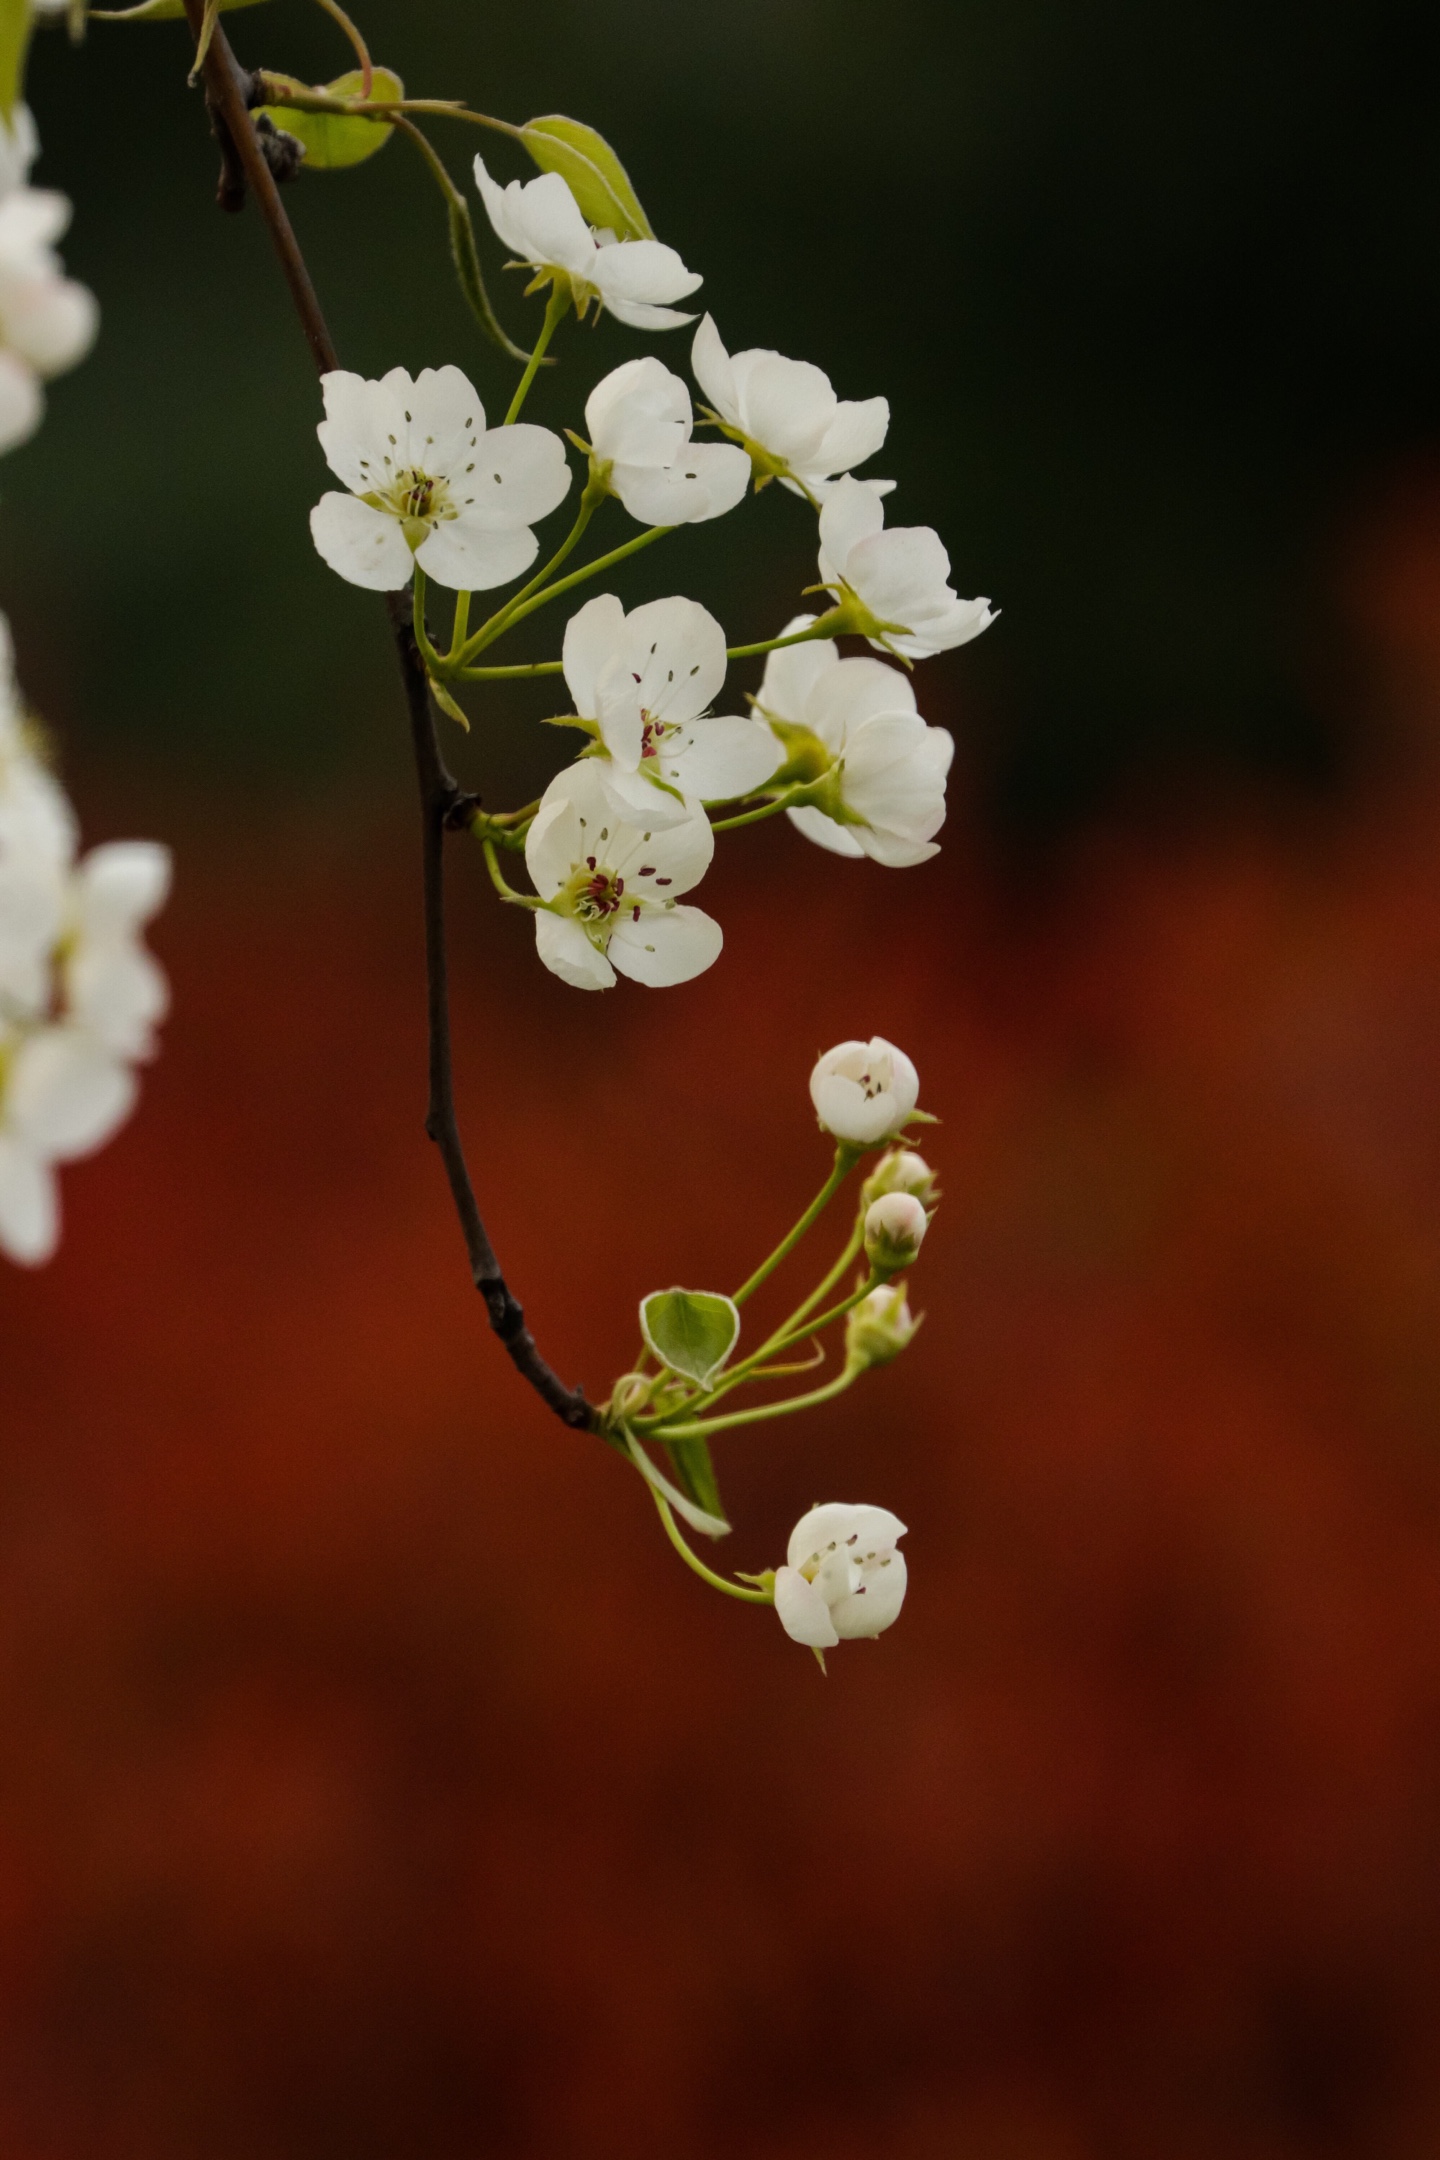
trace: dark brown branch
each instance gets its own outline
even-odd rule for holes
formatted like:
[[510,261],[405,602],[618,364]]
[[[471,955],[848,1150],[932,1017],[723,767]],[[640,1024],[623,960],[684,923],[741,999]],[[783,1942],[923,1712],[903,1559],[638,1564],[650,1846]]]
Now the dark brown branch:
[[[594,1416],[582,1390],[567,1388],[542,1357],[524,1320],[523,1310],[506,1283],[480,1213],[466,1163],[455,1110],[444,905],[444,846],[448,822],[464,798],[442,758],[427,678],[414,637],[408,595],[393,594],[385,599],[404,686],[421,801],[429,1050],[429,1105],[425,1128],[441,1153],[476,1286],[485,1302],[490,1323],[520,1373],[568,1427],[589,1430]],[[204,65],[207,100],[222,146],[229,145],[270,234],[316,366],[321,375],[341,366],[322,309],[248,110],[249,79],[240,68],[222,27],[216,25]],[[183,0],[192,33],[199,39],[205,0]]]

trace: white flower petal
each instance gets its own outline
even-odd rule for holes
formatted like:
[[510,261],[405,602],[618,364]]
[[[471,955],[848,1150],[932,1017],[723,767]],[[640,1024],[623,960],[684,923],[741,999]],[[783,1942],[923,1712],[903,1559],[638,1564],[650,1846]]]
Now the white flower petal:
[[624,606],[614,594],[598,594],[569,619],[563,643],[563,669],[579,717],[597,719],[599,678],[619,646],[626,620]]
[[328,566],[347,581],[373,590],[397,590],[409,583],[413,568],[412,556],[398,519],[361,502],[356,496],[328,492],[311,512],[310,525],[315,547]]
[[776,1571],[774,1589],[775,1609],[785,1631],[792,1639],[804,1646],[823,1651],[837,1646],[840,1640],[824,1597],[795,1567],[787,1565]]
[[784,751],[777,737],[765,723],[746,717],[718,716],[689,722],[681,744],[667,743],[657,758],[663,778],[689,796],[705,801],[727,801],[750,795],[771,777],[783,761]]
[[615,971],[603,953],[594,946],[579,923],[571,918],[558,916],[545,911],[537,911],[535,917],[537,948],[540,958],[548,969],[573,987],[589,990],[602,990],[613,986],[616,979]]
[[[809,701],[816,682],[839,663],[839,648],[833,640],[811,640],[769,653],[757,698],[760,709],[792,724],[815,725],[809,716]],[[788,621],[779,635],[789,637],[809,628],[818,618],[804,613]]]
[[58,1025],[26,1038],[16,1052],[9,1068],[4,1103],[5,1121],[14,1138],[52,1160],[69,1160],[86,1154],[101,1146],[128,1117],[136,1100],[137,1084],[129,1068],[78,1029]]
[[607,950],[615,967],[629,978],[651,987],[669,986],[693,979],[718,960],[724,939],[720,925],[698,908],[680,905],[668,910],[641,909],[638,920],[623,916],[610,938]]
[[745,378],[742,400],[744,432],[773,453],[802,468],[812,461],[834,417],[837,402],[827,374],[810,363],[791,360],[775,352],[756,352]]
[[52,376],[74,366],[91,348],[98,328],[99,310],[94,295],[77,282],[56,275],[27,280],[21,288],[7,290],[0,284],[0,316],[5,344],[44,376]]
[[87,854],[77,872],[76,899],[80,932],[83,937],[131,936],[139,931],[161,910],[169,894],[171,878],[171,852],[161,844],[144,842],[117,842],[96,847]]
[[711,407],[732,425],[736,425],[738,412],[734,379],[729,356],[711,316],[707,313],[702,319],[692,342],[691,355],[692,370]]
[[521,576],[539,553],[539,538],[527,524],[497,528],[466,511],[456,519],[440,520],[418,549],[415,558],[427,576],[446,589],[477,591],[491,589]]
[[907,1568],[904,1554],[895,1548],[872,1566],[861,1568],[862,1581],[848,1594],[835,1600],[830,1607],[833,1625],[842,1640],[873,1639],[892,1626],[899,1615],[907,1589]]
[[562,439],[550,430],[523,422],[487,431],[451,474],[447,472],[453,500],[463,519],[469,514],[495,528],[532,524],[552,512],[568,493],[572,476]]
[[867,851],[856,836],[854,829],[840,824],[810,804],[788,809],[786,814],[790,821],[808,840],[840,856],[853,859],[864,859]]
[[47,1163],[18,1141],[0,1131],[0,1248],[16,1263],[28,1266],[41,1266],[53,1256],[59,1240],[58,1194],[54,1174]]
[[745,496],[752,476],[749,456],[736,445],[684,443],[677,451],[672,465],[653,469],[616,463],[611,481],[626,511],[643,525],[674,525],[707,521],[733,510]]
[[847,564],[853,548],[883,530],[884,510],[880,500],[863,483],[847,477],[837,483],[827,495],[820,514],[819,529],[823,578],[828,578],[831,568],[848,579]]
[[606,306],[622,320],[630,319],[623,311],[625,306],[660,303],[668,305],[697,291],[704,278],[688,270],[676,250],[656,240],[614,242],[598,248],[590,277]]
[[859,657],[842,659],[823,673],[817,671],[814,687],[804,713],[805,721],[833,747],[840,748],[859,725],[879,714],[914,714],[917,708],[916,695],[908,674],[877,659]]
[[612,666],[600,683],[602,703],[624,683],[626,695],[635,694],[646,712],[667,722],[689,721],[705,710],[723,685],[728,667],[725,633],[715,617],[699,603],[682,596],[672,596],[638,606],[626,617],[624,638]]
[[44,394],[35,371],[14,354],[0,349],[0,453],[12,449],[30,438],[38,429],[44,413]]
[[791,1567],[799,1569],[820,1558],[830,1549],[880,1553],[894,1548],[898,1539],[906,1534],[906,1526],[892,1511],[867,1504],[832,1502],[813,1507],[797,1522],[788,1542],[787,1559]]
[[889,402],[882,396],[860,401],[840,401],[818,447],[813,461],[816,472],[827,477],[861,463],[881,448],[888,434]]

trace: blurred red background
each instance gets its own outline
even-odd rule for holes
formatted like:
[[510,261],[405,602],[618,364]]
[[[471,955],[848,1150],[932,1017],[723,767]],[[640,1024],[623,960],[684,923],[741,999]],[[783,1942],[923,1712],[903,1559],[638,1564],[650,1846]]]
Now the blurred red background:
[[[911,1599],[892,1635],[834,1653],[827,1682],[770,1617],[708,1596],[666,1548],[638,1480],[539,1411],[486,1333],[420,1121],[423,1061],[415,868],[406,804],[316,851],[318,824],[182,838],[177,900],[159,932],[176,1006],[137,1124],[100,1159],[66,1174],[66,1249],[49,1272],[0,1276],[7,1396],[0,1459],[0,2143],[9,2160],[458,2160],[467,2155],[965,2155],[967,2160],[1246,2160],[1431,2154],[1440,2135],[1436,1822],[1440,1776],[1440,488],[1418,480],[1359,520],[1333,581],[1350,660],[1330,688],[1364,723],[1373,754],[1324,805],[1217,796],[1159,821],[1147,804],[1083,833],[1041,897],[980,857],[958,800],[940,863],[902,877],[742,834],[706,889],[728,932],[722,965],[689,988],[587,999],[550,980],[462,853],[452,872],[462,1110],[495,1239],[550,1356],[599,1396],[630,1358],[637,1296],[661,1283],[727,1284],[773,1241],[825,1170],[804,1087],[811,1057],[840,1036],[883,1031],[917,1058],[947,1198],[914,1285],[930,1319],[909,1357],[815,1419],[731,1439],[721,1458],[737,1567],[774,1563],[793,1518],[818,1497],[881,1501],[910,1523]],[[95,784],[91,836],[119,813]]]

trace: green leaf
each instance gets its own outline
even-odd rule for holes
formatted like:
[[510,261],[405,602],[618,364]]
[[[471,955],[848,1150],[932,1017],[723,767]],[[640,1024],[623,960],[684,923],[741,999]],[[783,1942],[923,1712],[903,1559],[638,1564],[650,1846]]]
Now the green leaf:
[[722,1515],[695,1504],[665,1476],[651,1460],[628,1427],[623,1427],[623,1432],[630,1458],[646,1480],[691,1527],[710,1537],[717,1539],[730,1534],[731,1527]]
[[8,123],[22,94],[25,62],[32,22],[30,0],[0,0],[0,116]]
[[691,1500],[713,1517],[724,1519],[724,1508],[708,1444],[703,1438],[694,1438],[665,1444],[681,1485]]
[[[184,0],[139,0],[139,4],[125,9],[114,10],[94,8],[90,11],[93,19],[116,21],[159,21],[185,18]],[[260,0],[219,0],[220,11],[258,4]]]
[[641,1330],[649,1348],[670,1369],[706,1388],[710,1385],[731,1354],[740,1333],[740,1315],[733,1301],[724,1295],[675,1289],[654,1293],[640,1303]]
[[593,227],[612,229],[620,240],[654,239],[654,235],[626,171],[613,150],[596,130],[562,115],[549,115],[530,121],[520,131],[521,138],[541,171],[559,173],[568,183],[585,218]]
[[[298,139],[304,145],[306,170],[335,170],[355,166],[377,153],[395,132],[391,124],[364,117],[312,112],[276,103],[262,108],[276,127]],[[315,94],[345,99],[361,96],[364,76],[357,69],[316,88]],[[391,70],[374,69],[371,96],[378,100],[404,99],[404,85]],[[294,79],[271,75],[269,80],[303,92],[310,87]]]

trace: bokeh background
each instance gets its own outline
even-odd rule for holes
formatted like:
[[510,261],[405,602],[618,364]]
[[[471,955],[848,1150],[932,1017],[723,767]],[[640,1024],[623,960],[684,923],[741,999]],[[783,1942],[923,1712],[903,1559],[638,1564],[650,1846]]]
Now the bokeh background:
[[[960,743],[943,856],[904,875],[827,859],[775,826],[733,837],[706,889],[728,932],[722,964],[689,988],[587,999],[550,979],[462,853],[451,874],[462,1110],[495,1237],[555,1362],[599,1394],[629,1358],[640,1292],[742,1275],[824,1171],[803,1084],[820,1047],[881,1030],[917,1057],[948,1197],[915,1285],[929,1321],[910,1358],[821,1419],[732,1442],[722,1461],[737,1566],[764,1566],[815,1497],[874,1498],[910,1522],[911,1596],[899,1629],[816,1670],[768,1617],[712,1599],[674,1562],[634,1481],[544,1418],[486,1336],[427,1144],[412,783],[380,612],[313,558],[304,513],[324,483],[308,364],[256,221],[214,213],[215,158],[176,25],[43,38],[31,74],[49,181],[77,200],[67,259],[103,299],[103,341],[0,475],[0,593],[92,838],[159,834],[177,850],[176,898],[158,932],[176,1007],[137,1122],[101,1159],[66,1174],[67,1244],[47,1273],[0,1276],[0,2139],[9,2160],[532,2160],[897,2155],[899,2160],[1422,2160],[1440,2141],[1440,457],[1440,28],[1421,0],[1202,0],[1183,10],[1124,0],[526,0],[364,0],[374,51],[418,92],[592,120],[620,146],[659,229],[700,270],[724,336],[821,360],[845,395],[890,394],[897,515],[943,529],[960,586],[1004,605],[993,633],[922,671],[925,711]],[[511,379],[454,300],[429,183],[396,143],[360,172],[302,180],[290,199],[345,357],[361,370],[461,360],[498,407]],[[739,520],[668,543],[620,589],[701,593],[739,637],[767,634],[813,575],[809,518],[773,491]],[[540,696],[488,699],[456,760],[492,802],[522,800],[556,755]],[[241,56],[322,80],[347,62],[320,10],[278,0],[230,19]],[[568,343],[535,403],[557,425],[631,342],[609,325]]]

